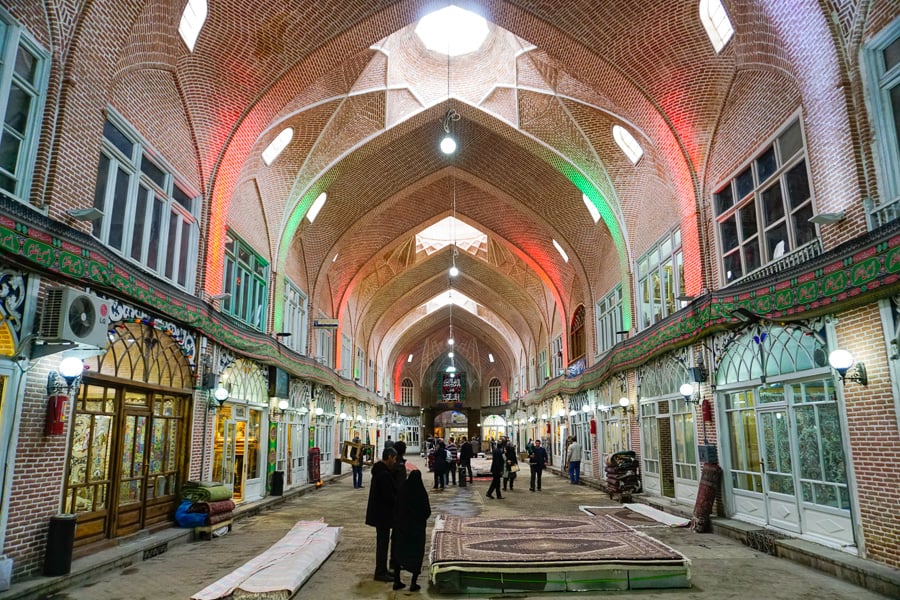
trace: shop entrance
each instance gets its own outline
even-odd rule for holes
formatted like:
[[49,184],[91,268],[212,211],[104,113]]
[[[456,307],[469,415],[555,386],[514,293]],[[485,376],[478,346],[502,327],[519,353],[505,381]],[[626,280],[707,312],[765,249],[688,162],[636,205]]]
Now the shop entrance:
[[[148,465],[147,459],[149,424],[150,412],[144,407],[126,404],[122,421],[123,425],[118,452],[121,457],[121,468],[118,476],[116,513],[115,518],[115,535],[120,536],[130,534],[143,528]],[[133,401],[137,395],[145,398],[144,394],[128,394]]]
[[[171,336],[139,323],[128,323],[115,327],[116,335],[106,354],[88,359],[85,379],[76,396],[67,467],[63,511],[77,516],[76,545],[127,535],[157,524],[171,521],[178,499],[175,491],[184,474],[186,422],[193,378],[183,353]],[[94,372],[106,376],[102,381],[94,376]]]
[[466,415],[459,411],[449,410],[441,413],[436,416],[434,422],[434,435],[448,441],[449,437],[457,438],[468,435],[468,420]]

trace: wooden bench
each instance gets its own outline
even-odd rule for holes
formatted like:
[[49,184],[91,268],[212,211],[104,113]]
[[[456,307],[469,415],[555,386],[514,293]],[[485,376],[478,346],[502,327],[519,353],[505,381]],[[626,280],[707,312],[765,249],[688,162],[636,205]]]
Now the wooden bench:
[[202,539],[211,540],[213,536],[213,532],[226,526],[229,532],[232,530],[233,518],[213,525],[203,526],[196,526],[193,531],[194,539]]

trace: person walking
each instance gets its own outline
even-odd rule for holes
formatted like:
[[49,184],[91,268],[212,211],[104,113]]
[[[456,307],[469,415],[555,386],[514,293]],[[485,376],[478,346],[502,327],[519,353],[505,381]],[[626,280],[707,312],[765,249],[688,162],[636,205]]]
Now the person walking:
[[353,443],[357,445],[350,449],[351,466],[352,472],[353,489],[359,489],[363,488],[362,482],[363,478],[364,452],[360,444],[360,438],[356,435],[353,439]]
[[376,528],[376,551],[374,580],[389,582],[394,581],[394,574],[388,570],[388,553],[394,514],[397,491],[393,469],[396,462],[397,452],[392,448],[385,448],[382,453],[382,459],[373,466],[371,472],[372,477],[365,520],[365,524]]
[[496,491],[497,499],[503,499],[500,490],[500,481],[504,472],[505,456],[501,443],[496,444],[492,453],[492,460],[490,469],[492,477],[491,483],[485,497],[493,499],[492,491]]
[[399,490],[395,507],[395,517],[392,538],[392,566],[394,573],[393,590],[399,590],[407,586],[401,581],[401,569],[410,572],[412,577],[409,589],[412,593],[421,589],[416,580],[421,572],[424,557],[426,536],[426,523],[431,514],[430,502],[422,480],[421,470],[413,470]]
[[568,464],[568,471],[571,484],[579,484],[580,480],[580,466],[583,455],[582,445],[578,442],[577,437],[573,435],[572,440],[567,449],[566,456],[566,461]]
[[541,490],[542,473],[546,466],[548,458],[546,449],[542,447],[542,443],[540,439],[535,439],[533,443],[534,445],[532,452],[529,456],[530,474],[531,472],[530,483],[530,491]]
[[448,453],[448,473],[450,477],[448,485],[457,485],[457,479],[458,449],[453,437],[451,437],[446,448]]
[[508,486],[509,490],[513,490],[518,468],[518,459],[515,445],[507,438],[504,442],[504,450],[505,458],[503,478],[503,490],[506,491]]
[[461,444],[459,452],[460,467],[460,476],[465,477],[467,471],[468,475],[469,483],[473,483],[473,472],[471,464],[471,460],[474,455],[474,451],[472,443],[465,437],[461,437]]

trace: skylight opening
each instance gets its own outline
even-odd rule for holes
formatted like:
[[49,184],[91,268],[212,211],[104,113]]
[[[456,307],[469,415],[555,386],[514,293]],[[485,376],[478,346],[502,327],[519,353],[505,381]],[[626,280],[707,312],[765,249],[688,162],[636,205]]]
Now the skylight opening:
[[598,209],[587,195],[583,193],[583,201],[595,224],[599,221],[601,215]]
[[286,147],[290,142],[293,136],[293,129],[289,127],[280,132],[276,137],[266,148],[262,154],[262,158],[267,166],[271,165]]
[[188,0],[187,4],[182,14],[179,26],[178,31],[189,50],[193,52],[198,37],[204,23],[208,15],[208,9],[206,0]]
[[699,12],[701,21],[714,48],[717,53],[721,51],[734,34],[734,30],[726,11],[720,0],[700,0],[699,7]]
[[450,5],[427,15],[420,20],[415,29],[416,33],[427,49],[453,57],[476,51],[481,47],[489,33],[487,23],[484,18],[474,13],[462,9],[454,5]]
[[413,360],[414,355],[411,352],[408,356],[407,361],[407,363],[411,363]]
[[620,126],[616,125],[613,128],[613,136],[616,143],[634,166],[639,161],[643,154],[643,150],[635,138],[625,129]]
[[478,306],[476,302],[457,291],[453,292],[447,290],[424,304],[425,314],[429,314],[449,304],[452,304],[460,307],[475,315],[478,315]]
[[565,262],[569,262],[569,258],[567,254],[560,245],[554,238],[552,242],[554,246],[559,253],[561,255]]
[[322,192],[315,200],[306,215],[306,218],[312,223],[315,219],[324,205],[327,198],[326,192]]
[[455,243],[458,248],[471,254],[477,254],[479,250],[487,245],[487,235],[475,228],[453,217],[449,216],[416,234],[416,252],[424,252],[429,256],[447,246]]

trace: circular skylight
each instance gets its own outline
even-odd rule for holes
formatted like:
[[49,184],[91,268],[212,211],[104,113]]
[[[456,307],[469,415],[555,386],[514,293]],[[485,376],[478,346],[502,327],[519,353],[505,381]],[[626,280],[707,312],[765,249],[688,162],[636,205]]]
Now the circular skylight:
[[415,32],[429,50],[445,54],[453,57],[473,52],[481,47],[489,32],[485,19],[471,12],[462,9],[454,5],[450,5],[427,15],[421,19],[416,27]]

